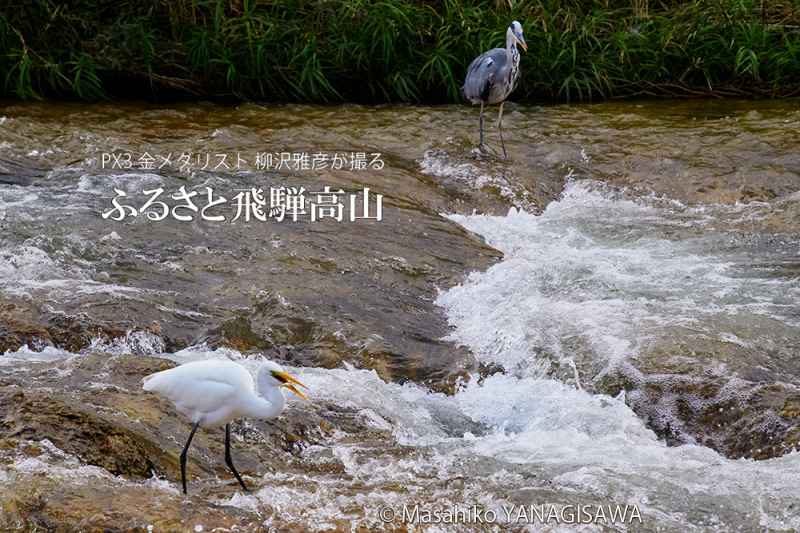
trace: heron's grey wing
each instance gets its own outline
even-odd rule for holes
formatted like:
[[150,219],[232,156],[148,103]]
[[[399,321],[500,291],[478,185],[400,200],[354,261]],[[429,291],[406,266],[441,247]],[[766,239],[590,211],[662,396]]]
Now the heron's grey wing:
[[486,52],[475,58],[469,66],[462,92],[464,97],[474,103],[478,103],[481,101],[487,101],[495,80],[500,80],[503,72],[507,71],[508,67],[507,54],[505,49],[501,48],[496,48]]

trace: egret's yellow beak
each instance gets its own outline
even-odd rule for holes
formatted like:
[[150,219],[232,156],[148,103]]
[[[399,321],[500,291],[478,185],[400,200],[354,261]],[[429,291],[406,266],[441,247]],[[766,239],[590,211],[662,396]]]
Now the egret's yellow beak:
[[282,382],[284,387],[296,395],[303,399],[308,400],[308,397],[294,386],[297,385],[307,389],[308,387],[306,386],[296,378],[286,372],[280,371],[272,371],[273,377]]
[[524,39],[518,38],[517,37],[517,41],[519,45],[523,48],[523,50],[527,52],[528,48],[528,47]]

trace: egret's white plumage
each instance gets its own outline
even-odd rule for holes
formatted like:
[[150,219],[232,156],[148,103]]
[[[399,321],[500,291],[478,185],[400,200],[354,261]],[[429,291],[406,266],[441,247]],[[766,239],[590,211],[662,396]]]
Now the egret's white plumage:
[[305,386],[276,363],[267,360],[259,366],[256,381],[246,368],[235,362],[227,360],[205,360],[188,363],[147,376],[143,380],[144,390],[158,393],[173,402],[176,408],[193,422],[193,427],[181,457],[181,464],[183,487],[186,494],[185,472],[186,454],[197,427],[212,427],[224,425],[226,430],[225,442],[227,463],[243,488],[247,489],[233,465],[230,455],[230,421],[243,417],[266,419],[278,417],[285,408],[286,400],[281,389],[285,387],[299,396],[306,398],[294,385]]

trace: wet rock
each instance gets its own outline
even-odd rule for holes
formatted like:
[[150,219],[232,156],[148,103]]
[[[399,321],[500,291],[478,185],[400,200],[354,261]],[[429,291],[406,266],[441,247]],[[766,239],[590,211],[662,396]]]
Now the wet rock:
[[224,322],[220,329],[220,334],[221,338],[219,344],[225,346],[244,352],[254,349],[264,349],[274,347],[274,344],[260,337],[252,330],[252,326],[249,319],[245,316],[240,316]]
[[46,346],[50,346],[76,353],[95,345],[124,347],[128,352],[139,353],[153,353],[153,348],[150,344],[136,347],[142,333],[164,348],[179,348],[166,339],[162,338],[160,325],[156,322],[140,325],[133,321],[98,322],[86,315],[70,315],[61,313],[43,312],[28,301],[8,299],[0,296],[0,353],[19,350],[23,346],[39,350]]
[[593,384],[597,391],[615,396],[625,390],[626,403],[661,437],[670,445],[695,443],[710,447],[727,457],[736,458],[769,459],[800,449],[800,389],[788,384],[763,384],[748,382],[734,377],[716,374],[690,364],[680,373],[666,363],[657,374],[643,372],[634,368],[608,373]]
[[[169,351],[201,342],[247,350],[272,350],[291,345],[290,360],[301,365],[335,367],[345,361],[378,371],[386,380],[419,380],[446,389],[476,363],[467,350],[440,340],[449,332],[444,313],[433,304],[437,291],[460,282],[465,272],[483,269],[498,261],[502,255],[439,213],[457,211],[506,212],[512,200],[504,197],[477,195],[469,182],[446,188],[422,172],[413,152],[398,154],[386,145],[387,167],[373,171],[203,173],[195,177],[215,183],[218,193],[230,198],[234,190],[290,184],[315,192],[327,186],[356,194],[365,187],[383,196],[383,220],[321,221],[179,222],[171,218],[155,222],[144,216],[116,223],[97,216],[108,208],[108,172],[93,167],[59,171],[58,186],[76,190],[75,211],[53,212],[44,196],[19,208],[40,238],[29,244],[31,257],[19,262],[21,271],[29,266],[33,279],[21,298],[27,302],[45,298],[68,319],[35,322],[56,331],[59,338],[46,341],[73,350],[85,348],[87,337],[113,337],[156,322],[162,326],[160,336]],[[129,139],[136,149],[165,154],[200,135],[210,151],[228,152],[233,142],[237,152],[263,151],[263,110],[246,109],[236,120],[238,128],[219,123],[223,135],[208,137],[209,131],[184,124],[179,143],[172,128],[160,140],[149,134],[146,148],[138,137]],[[184,177],[173,173],[132,172],[124,180],[131,193],[141,195],[134,184],[158,180],[167,189],[187,186]],[[61,281],[55,290],[38,283],[42,270]],[[37,129],[36,119],[14,121],[14,127]],[[116,124],[102,134],[126,135],[129,130]],[[348,141],[368,144],[374,139],[365,133],[361,139]],[[95,331],[95,325],[107,325],[118,332]],[[303,139],[303,146],[282,146],[280,150],[301,149],[312,139]],[[49,175],[38,184],[45,188],[51,186]],[[86,128],[86,119],[67,128]],[[511,163],[505,162],[503,172],[511,176]],[[316,129],[313,135],[324,137],[326,129]],[[102,130],[107,121],[97,121],[95,128]],[[455,199],[457,189],[469,195]],[[98,154],[84,153],[88,161]]]
[[24,530],[65,531],[69,530],[115,532],[140,531],[208,531],[221,530],[258,531],[260,521],[257,514],[231,506],[214,506],[184,498],[173,492],[155,491],[145,486],[130,486],[101,479],[91,483],[73,483],[40,475],[20,475],[12,483],[1,483],[5,494],[0,515],[0,528],[7,531]]
[[17,304],[3,301],[0,305],[0,354],[9,351],[15,351],[26,345],[34,347],[51,343],[50,334],[44,326],[32,323],[27,315]]
[[6,184],[23,186],[30,185],[31,181],[30,179],[23,176],[16,176],[6,175],[0,174],[0,183]]
[[479,367],[479,379],[481,383],[487,378],[495,374],[502,373],[506,372],[505,368],[501,365],[493,362],[488,363],[482,362]]
[[[179,492],[179,455],[191,424],[167,401],[140,388],[143,376],[174,366],[170,360],[143,356],[91,353],[53,363],[29,362],[22,368],[0,366],[0,489],[4,494],[0,516],[0,530],[10,527],[115,531],[144,530],[151,524],[155,531],[184,531],[201,524],[207,532],[216,528],[232,528],[244,531],[260,531],[265,518],[280,529],[290,531],[297,527],[277,514],[267,517],[248,508],[225,505],[239,488],[224,462],[223,429],[199,429],[193,441],[187,468],[190,496],[187,500]],[[254,492],[264,488],[264,476],[337,476],[345,472],[341,461],[304,462],[297,453],[310,446],[323,444],[335,433],[391,447],[393,441],[388,433],[368,426],[362,414],[340,406],[315,401],[313,405],[292,402],[281,418],[271,421],[238,421],[232,424],[232,449],[237,467]]]
[[114,474],[143,478],[149,477],[154,468],[175,471],[174,461],[170,462],[159,449],[128,428],[110,422],[77,404],[61,399],[54,399],[40,393],[28,393],[17,387],[5,387],[0,393],[0,405],[4,413],[2,424],[4,437],[29,439],[46,435],[60,448],[81,458],[84,462],[102,467]]

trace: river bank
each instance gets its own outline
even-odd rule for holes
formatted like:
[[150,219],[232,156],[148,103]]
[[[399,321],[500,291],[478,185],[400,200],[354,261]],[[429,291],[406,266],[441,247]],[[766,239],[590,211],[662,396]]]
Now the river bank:
[[480,53],[503,44],[506,27],[515,19],[521,21],[530,49],[522,60],[521,83],[513,98],[520,102],[585,101],[624,97],[797,96],[800,79],[800,10],[790,1],[630,1],[606,2],[537,0],[532,2],[460,1],[429,2],[293,1],[276,2],[189,0],[166,2],[152,0],[121,5],[82,1],[65,4],[26,3],[0,10],[0,94],[31,100],[43,96],[94,101],[110,96],[159,100],[210,98],[233,101],[390,103],[394,102],[459,103],[459,92],[468,63]]

